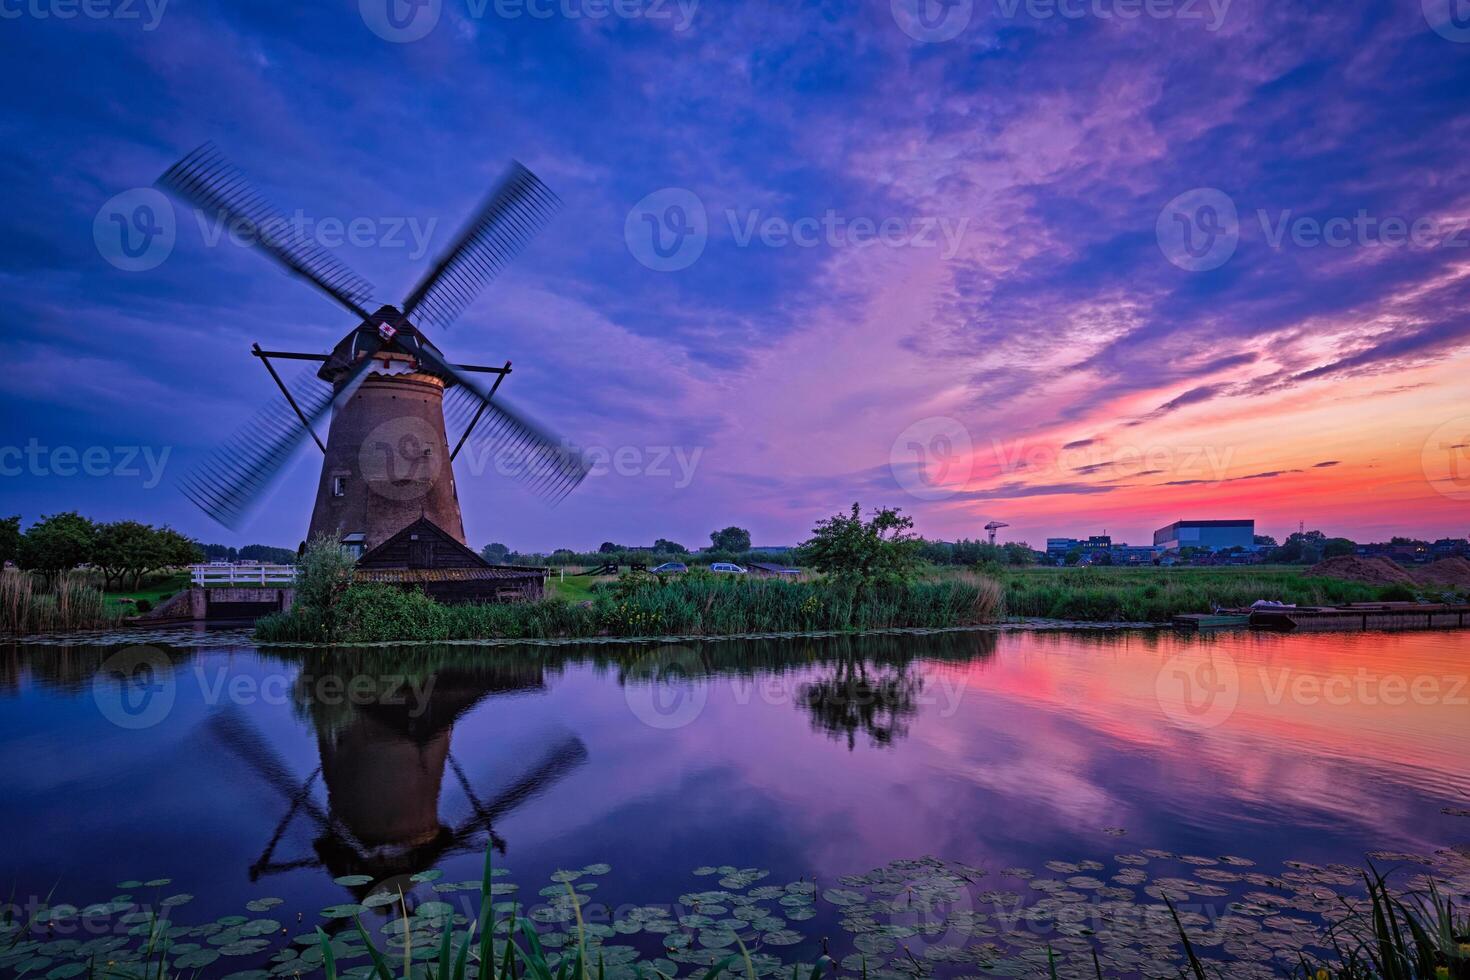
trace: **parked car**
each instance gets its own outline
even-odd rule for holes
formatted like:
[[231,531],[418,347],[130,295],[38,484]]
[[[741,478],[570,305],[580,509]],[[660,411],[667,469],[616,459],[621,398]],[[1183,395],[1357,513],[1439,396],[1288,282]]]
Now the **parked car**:
[[688,571],[688,567],[685,563],[674,561],[669,561],[654,567],[651,571],[656,574],[679,573],[683,573]]
[[727,562],[717,562],[710,565],[710,572],[720,574],[747,574],[747,569],[736,564]]

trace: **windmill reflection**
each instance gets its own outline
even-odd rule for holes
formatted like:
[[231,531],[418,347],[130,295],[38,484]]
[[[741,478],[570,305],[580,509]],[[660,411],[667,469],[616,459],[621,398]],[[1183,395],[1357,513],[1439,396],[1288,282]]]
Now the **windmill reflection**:
[[[308,686],[298,681],[297,700],[316,728],[320,766],[304,778],[294,773],[242,712],[227,709],[209,721],[210,734],[282,798],[286,807],[272,836],[250,869],[250,879],[305,867],[324,867],[332,876],[363,875],[375,882],[432,868],[451,852],[483,850],[487,840],[503,853],[507,843],[494,831],[494,823],[556,783],[588,759],[586,746],[570,732],[548,739],[544,750],[489,796],[481,796],[450,748],[454,724],[479,703],[497,696],[540,689],[544,683],[536,665],[498,665],[490,671],[441,670],[423,678],[417,687],[423,698],[367,698],[350,705],[328,707],[305,692]],[[281,858],[276,851],[298,817],[314,825],[313,857]],[[441,792],[446,768],[457,783],[469,813],[452,824],[441,817]],[[353,890],[362,896],[374,887],[366,884]]]

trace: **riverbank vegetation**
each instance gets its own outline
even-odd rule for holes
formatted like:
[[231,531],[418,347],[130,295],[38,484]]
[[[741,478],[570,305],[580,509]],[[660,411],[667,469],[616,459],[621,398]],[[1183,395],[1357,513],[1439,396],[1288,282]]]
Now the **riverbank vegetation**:
[[1243,566],[1162,568],[1088,567],[1072,568],[983,566],[982,573],[995,579],[1003,590],[1005,615],[1013,617],[1032,617],[1094,622],[1166,622],[1178,614],[1209,612],[1219,608],[1240,608],[1262,599],[1301,605],[1324,605],[1378,601],[1405,601],[1417,598],[1463,599],[1452,590],[1425,597],[1401,585],[1379,586],[1333,578],[1311,576],[1304,569],[1281,566]]
[[416,640],[629,637],[663,635],[702,636],[919,627],[938,628],[992,623],[1001,615],[1000,590],[993,581],[975,575],[950,575],[938,580],[919,577],[910,520],[893,510],[879,510],[865,521],[855,504],[852,512],[818,523],[807,548],[819,576],[808,580],[769,579],[695,571],[671,576],[631,573],[593,588],[589,601],[574,603],[556,597],[528,603],[443,605],[421,593],[378,584],[352,582],[352,560],[330,540],[312,541],[298,567],[295,605],[289,612],[259,620],[255,634],[262,642],[327,642],[354,643]]
[[113,624],[121,616],[121,607],[109,602],[101,591],[88,585],[82,576],[63,574],[54,577],[49,583],[29,573],[15,569],[0,570],[0,633],[20,635],[101,628]]
[[591,601],[576,604],[556,598],[531,603],[442,605],[420,593],[377,584],[352,584],[325,605],[298,601],[291,611],[258,620],[255,634],[261,642],[332,642],[349,643],[419,640],[573,638],[668,635],[706,636],[807,631],[849,631],[901,627],[947,627],[992,622],[1000,615],[1000,591],[993,582],[974,576],[868,586],[834,580],[795,581],[726,577],[694,573],[662,581],[650,575],[630,575],[592,593]]

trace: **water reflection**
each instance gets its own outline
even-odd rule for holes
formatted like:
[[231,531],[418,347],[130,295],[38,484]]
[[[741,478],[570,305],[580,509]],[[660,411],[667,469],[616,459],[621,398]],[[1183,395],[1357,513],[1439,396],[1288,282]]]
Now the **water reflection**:
[[[148,727],[128,728],[105,710],[120,647],[0,648],[0,820],[12,838],[0,859],[0,881],[44,894],[64,869],[75,894],[104,896],[140,872],[188,879],[205,907],[229,913],[265,888],[306,910],[342,901],[340,877],[390,883],[437,865],[449,878],[477,879],[480,852],[490,842],[520,878],[605,861],[637,876],[635,898],[660,900],[686,891],[695,865],[762,866],[779,879],[829,879],[927,853],[994,869],[1111,855],[1121,847],[1107,828],[1126,828],[1132,847],[1356,864],[1374,847],[1423,849],[1464,840],[1470,787],[1463,634],[1266,636],[1089,631],[1044,634],[972,632],[682,644],[376,648],[338,651],[258,650],[244,644],[156,648],[150,681],[168,686],[173,704]],[[1229,715],[1212,728],[1170,715],[1159,692],[1175,661],[1199,655],[1235,663],[1238,689]],[[1360,675],[1381,695],[1431,680],[1440,698],[1431,705],[1357,696]],[[1330,677],[1353,679],[1351,704],[1332,703]]]
[[[250,868],[251,879],[305,867],[325,867],[333,877],[363,876],[370,881],[353,889],[361,896],[378,883],[427,870],[455,851],[482,851],[487,840],[503,853],[506,843],[494,830],[495,822],[550,787],[588,759],[582,739],[568,733],[547,741],[542,754],[505,780],[491,797],[478,792],[450,747],[454,725],[468,711],[497,696],[544,689],[541,665],[529,662],[500,661],[477,670],[418,670],[413,674],[348,672],[328,658],[309,658],[293,686],[295,705],[314,727],[320,765],[304,778],[292,772],[244,712],[234,707],[213,715],[208,724],[210,735],[286,805],[275,832]],[[275,851],[295,819],[307,820],[315,827],[314,858],[278,858]],[[449,825],[440,816],[441,787],[447,767],[457,781],[470,807],[470,816]],[[317,803],[312,794],[318,778],[325,786],[327,805]]]

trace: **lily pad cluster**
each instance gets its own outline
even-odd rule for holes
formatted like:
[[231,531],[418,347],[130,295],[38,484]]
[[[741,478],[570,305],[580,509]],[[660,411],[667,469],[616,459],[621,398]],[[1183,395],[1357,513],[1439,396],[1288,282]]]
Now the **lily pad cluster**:
[[[447,881],[437,868],[385,883],[358,875],[334,880],[359,898],[301,914],[274,896],[247,901],[244,912],[193,925],[176,920],[193,896],[171,892],[169,879],[120,882],[118,896],[88,905],[48,904],[25,921],[0,922],[0,974],[57,980],[76,977],[140,980],[180,976],[254,980],[321,975],[328,952],[341,978],[368,978],[375,952],[394,965],[394,975],[429,976],[446,932],[462,937],[477,916],[486,882],[495,919],[491,948],[499,961],[518,921],[528,920],[550,967],[582,954],[601,980],[661,980],[702,975],[717,963],[745,977],[808,976],[820,956],[831,955],[824,972],[869,980],[1035,976],[1175,978],[1188,973],[1179,930],[1186,932],[1195,951],[1218,975],[1249,980],[1290,974],[1304,954],[1314,962],[1331,962],[1330,932],[1366,910],[1360,869],[1290,860],[1274,873],[1241,856],[1181,854],[1145,847],[1099,860],[1048,861],[1039,868],[988,869],[929,857],[905,860],[829,882],[773,880],[770,870],[725,865],[694,868],[695,887],[668,904],[615,906],[596,897],[612,866],[604,863],[555,872],[546,887],[523,891],[501,867],[482,880]],[[1457,899],[1470,893],[1470,849],[1445,848],[1429,854],[1378,852],[1368,856],[1376,868],[1398,868],[1404,892],[1436,887]]]

